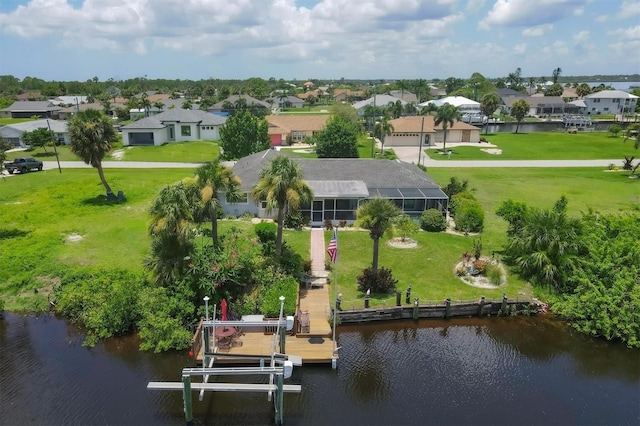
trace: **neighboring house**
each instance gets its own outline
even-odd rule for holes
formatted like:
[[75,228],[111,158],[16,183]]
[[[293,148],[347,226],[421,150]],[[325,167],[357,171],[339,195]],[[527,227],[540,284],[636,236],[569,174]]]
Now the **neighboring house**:
[[[444,213],[448,206],[448,198],[437,184],[417,166],[396,160],[352,159],[308,159],[292,157],[301,167],[304,180],[311,188],[314,194],[314,199],[310,204],[301,207],[300,212],[309,219],[312,226],[323,226],[326,220],[332,221],[336,226],[342,219],[351,225],[355,220],[357,208],[364,200],[377,197],[389,198],[404,212],[417,218],[425,209],[436,208]],[[224,194],[219,194],[221,206],[226,214],[237,216],[247,213],[263,218],[273,217],[276,212],[267,212],[265,202],[251,200],[250,191],[258,181],[260,172],[276,155],[285,155],[273,148],[240,159],[233,167],[233,172],[242,181],[241,188],[247,195],[243,203],[227,203]]]
[[27,148],[28,146],[22,140],[22,136],[24,132],[30,132],[40,128],[50,128],[56,135],[56,139],[58,143],[70,144],[66,122],[50,119],[40,119],[42,120],[37,120],[7,125],[0,127],[0,135],[16,148]]
[[74,106],[79,104],[88,103],[88,96],[59,96],[49,101],[53,104],[57,106]]
[[243,99],[246,103],[247,108],[251,109],[256,108],[260,109],[263,108],[269,111],[271,110],[271,105],[265,102],[252,97],[248,95],[231,95],[226,99],[211,106],[208,110],[210,112],[219,113],[224,111],[229,112],[224,109],[225,102],[229,102],[234,106],[239,99]]
[[18,95],[14,98],[18,101],[32,101],[39,100],[45,98],[39,91],[29,91],[31,92],[26,92]]
[[[402,146],[420,146],[421,134],[423,138],[422,147],[444,142],[444,132],[441,125],[435,126],[435,118],[432,116],[413,116],[395,119],[390,121],[394,129],[391,135],[385,137],[385,147]],[[480,129],[472,125],[460,121],[456,121],[453,126],[447,130],[447,143],[458,143],[463,142],[478,143],[480,140]]]
[[57,113],[61,108],[54,105],[48,101],[16,101],[10,106],[0,110],[0,118],[30,118],[34,116],[37,116],[41,118],[53,118],[57,117]]
[[440,99],[427,101],[419,104],[418,107],[424,107],[430,104],[437,106],[438,108],[447,103],[453,106],[458,107],[460,111],[464,114],[481,114],[480,103],[467,98],[462,96],[451,96]]
[[302,108],[304,105],[304,100],[292,95],[288,95],[282,98],[279,96],[274,96],[265,100],[265,102],[271,104],[277,108]]
[[513,96],[516,97],[527,97],[528,95],[510,88],[501,88],[496,90],[496,92],[500,98],[505,97]]
[[603,114],[621,114],[626,110],[632,112],[635,110],[639,97],[624,91],[618,90],[605,90],[587,95],[583,98],[586,105],[587,113],[592,115]]
[[329,115],[269,115],[265,117],[269,125],[268,131],[270,138],[270,142],[271,146],[285,145],[289,145],[296,142],[302,142],[305,138],[309,137],[323,129],[330,118]]
[[505,96],[500,98],[501,101],[500,104],[504,109],[507,115],[511,113],[511,108],[514,102],[520,99],[524,100],[528,103],[530,107],[528,113],[525,115],[530,116],[536,115],[537,110],[536,106],[538,102],[537,102],[536,98],[531,97],[524,95],[519,96]]
[[[83,104],[73,105],[68,107],[64,107],[58,111],[58,118],[62,120],[66,120],[71,118],[75,114],[79,111],[84,111],[92,109],[104,112],[104,106],[100,103],[87,103]],[[110,103],[110,109],[108,112],[109,117],[114,115],[113,111],[115,108],[119,108],[124,107],[124,104]]]
[[374,95],[373,97],[357,102],[352,105],[359,115],[364,115],[364,108],[368,105],[387,108],[390,103],[395,103],[399,100],[404,107],[409,103],[405,101],[393,96],[382,94],[378,95]]
[[534,112],[530,115],[540,116],[549,115],[576,114],[579,112],[579,108],[575,105],[568,103],[560,96],[533,96],[527,99],[530,105],[530,112]]
[[583,99],[578,99],[567,103],[571,105],[572,105],[578,109],[578,114],[585,114],[587,110],[586,104]]
[[577,93],[577,88],[571,87],[564,87],[563,92],[561,96],[566,102],[570,102],[579,99],[579,97]]
[[405,101],[409,103],[418,103],[418,100],[416,95],[408,91],[394,90],[393,90],[389,92],[389,95],[400,99]]
[[438,99],[442,98],[446,96],[446,90],[441,88],[436,87],[432,85],[429,88],[429,93],[432,98],[437,99]]
[[350,100],[359,101],[364,100],[365,92],[361,90],[357,90],[353,91],[349,89],[335,89],[333,94],[333,98],[335,102],[346,102]]
[[309,90],[309,91],[297,95],[297,97],[303,100],[303,101],[307,99],[312,96],[317,99],[319,98],[319,92],[316,90]]
[[219,129],[226,121],[225,117],[198,110],[187,110],[174,108],[153,116],[141,119],[131,124],[122,127],[123,146],[136,145],[161,145],[168,142],[179,142],[201,140],[220,140]]

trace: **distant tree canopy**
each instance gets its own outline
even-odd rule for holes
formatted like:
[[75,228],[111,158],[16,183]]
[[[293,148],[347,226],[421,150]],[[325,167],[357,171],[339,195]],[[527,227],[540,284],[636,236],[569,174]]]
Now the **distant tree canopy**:
[[253,115],[247,110],[243,110],[228,118],[226,122],[220,129],[222,156],[223,160],[236,160],[246,156],[269,148],[268,124],[265,119],[258,118]]
[[346,120],[340,116],[334,116],[323,130],[314,135],[313,139],[316,146],[316,152],[319,158],[358,158],[357,142],[360,132],[358,127],[351,122]]

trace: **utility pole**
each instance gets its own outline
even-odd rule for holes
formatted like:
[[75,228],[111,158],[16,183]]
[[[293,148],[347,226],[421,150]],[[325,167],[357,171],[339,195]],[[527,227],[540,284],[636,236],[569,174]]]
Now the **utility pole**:
[[[60,164],[59,157],[57,152],[56,143],[57,142],[54,138],[53,143],[54,151],[56,158],[60,174],[62,173]],[[49,124],[49,119],[47,119],[47,123],[49,131],[51,131],[50,122]]]
[[419,146],[418,165],[422,164],[421,163],[422,147],[422,145],[424,137],[424,117],[423,115],[422,119],[420,137]]

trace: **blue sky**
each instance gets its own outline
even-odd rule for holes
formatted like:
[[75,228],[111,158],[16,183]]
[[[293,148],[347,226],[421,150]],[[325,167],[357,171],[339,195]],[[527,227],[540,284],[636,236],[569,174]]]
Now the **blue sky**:
[[179,79],[272,77],[290,79],[326,78],[397,79],[468,77],[475,71],[489,77],[505,76],[520,66],[523,76],[550,76],[553,69],[561,67],[564,75],[627,74],[640,73],[640,0],[0,0],[0,74],[11,74],[19,78],[29,76],[52,80],[84,80],[97,76],[100,80],[138,77]]

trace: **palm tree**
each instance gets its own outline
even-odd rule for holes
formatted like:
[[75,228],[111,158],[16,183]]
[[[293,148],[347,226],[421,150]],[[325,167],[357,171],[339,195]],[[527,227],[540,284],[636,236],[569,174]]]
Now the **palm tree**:
[[231,169],[222,165],[218,158],[205,164],[196,169],[195,173],[196,181],[196,185],[199,191],[200,202],[202,203],[202,213],[211,218],[212,232],[212,241],[214,246],[218,246],[217,211],[220,204],[216,194],[222,192],[226,193],[225,199],[229,203],[241,201],[244,194],[241,190],[239,179],[233,173]]
[[164,108],[165,104],[161,101],[156,101],[153,105],[153,107],[157,109],[161,112],[165,109]]
[[75,114],[68,124],[68,129],[70,140],[70,150],[79,157],[86,163],[97,169],[101,181],[105,189],[108,198],[113,198],[113,193],[104,176],[102,165],[102,161],[105,155],[111,150],[112,144],[116,142],[118,137],[110,119],[100,111],[91,109]]
[[376,123],[374,130],[374,135],[379,138],[380,138],[381,142],[381,152],[384,156],[384,144],[386,136],[390,136],[393,132],[394,128],[390,121],[388,116],[385,114],[382,118],[380,122]]
[[149,226],[149,234],[151,238],[151,253],[144,263],[146,268],[152,272],[156,284],[163,285],[169,284],[175,281],[183,271],[193,247],[193,234],[191,230],[191,222],[193,221],[192,196],[194,185],[190,183],[179,182],[163,188],[149,210],[151,218]]
[[388,110],[391,115],[394,119],[400,118],[402,115],[403,110],[403,106],[402,102],[399,100],[394,103],[395,102],[389,102],[388,106]]
[[[500,98],[497,93],[493,92],[494,93],[488,93],[483,96],[481,102],[480,108],[483,114],[489,118],[495,112],[498,107],[500,103]],[[488,119],[486,123],[488,125]]]
[[430,102],[420,110],[420,115],[431,115],[432,112],[434,112],[438,110],[438,107],[432,102]]
[[367,201],[358,208],[356,214],[356,226],[369,230],[370,237],[373,241],[373,250],[372,269],[375,274],[378,268],[379,240],[390,227],[393,219],[401,213],[399,209],[388,199],[378,197]]
[[251,192],[252,198],[257,202],[266,201],[267,212],[277,209],[276,255],[280,257],[282,250],[282,237],[284,214],[286,208],[289,207],[296,210],[303,203],[310,202],[313,198],[313,194],[310,187],[303,180],[300,164],[288,157],[282,156],[276,156],[266,167],[261,170],[258,183],[253,188]]
[[512,104],[511,109],[510,115],[517,119],[517,126],[515,132],[517,135],[519,128],[520,124],[528,112],[529,112],[530,104],[523,99],[518,99]]
[[138,101],[139,108],[144,109],[145,113],[145,116],[148,117],[149,115],[149,111],[151,107],[151,103],[146,93],[142,93],[141,97]]
[[562,70],[559,66],[558,68],[554,69],[552,73],[552,80],[554,84],[558,83],[558,80],[562,72]]
[[444,133],[443,146],[443,151],[447,150],[446,149],[446,140],[449,127],[453,127],[456,122],[461,120],[462,116],[460,110],[456,107],[450,104],[445,103],[437,110],[434,123],[436,126],[441,125]]

